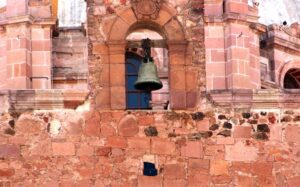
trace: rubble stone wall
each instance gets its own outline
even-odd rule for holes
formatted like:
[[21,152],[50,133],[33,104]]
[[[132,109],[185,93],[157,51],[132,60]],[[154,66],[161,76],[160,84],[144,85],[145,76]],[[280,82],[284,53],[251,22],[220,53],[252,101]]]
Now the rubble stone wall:
[[[66,110],[57,112],[53,111],[32,111],[21,113],[13,112],[1,114],[0,121],[0,185],[5,186],[127,186],[153,187],[160,186],[168,187],[180,186],[238,186],[242,187],[259,186],[283,186],[296,187],[300,182],[300,110],[254,110],[250,112],[237,112],[214,109],[209,111],[192,113],[182,112],[158,112],[146,111],[142,112],[118,111],[82,111]],[[143,162],[153,162],[158,172],[158,176],[143,176]]]

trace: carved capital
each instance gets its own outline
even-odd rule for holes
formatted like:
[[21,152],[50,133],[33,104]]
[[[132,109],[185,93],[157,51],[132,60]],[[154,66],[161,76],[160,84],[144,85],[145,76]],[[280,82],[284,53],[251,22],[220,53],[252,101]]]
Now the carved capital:
[[137,18],[137,19],[141,20],[142,19],[157,19],[157,18],[159,14],[162,2],[162,0],[131,0],[131,3]]

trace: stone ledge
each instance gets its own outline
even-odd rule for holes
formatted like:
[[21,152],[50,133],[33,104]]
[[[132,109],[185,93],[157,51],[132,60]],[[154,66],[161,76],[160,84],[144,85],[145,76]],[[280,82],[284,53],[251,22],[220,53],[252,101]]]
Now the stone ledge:
[[56,21],[56,19],[52,18],[45,18],[41,19],[33,17],[34,16],[27,14],[29,15],[18,16],[12,17],[8,17],[4,19],[0,20],[0,25],[5,25],[21,23],[26,23],[42,25],[55,25]]
[[292,89],[288,90],[272,89],[269,90],[215,90],[205,93],[207,97],[214,105],[227,108],[293,108],[299,108],[300,104],[300,90],[296,90]]
[[0,92],[0,100],[1,108],[0,112],[9,111],[37,110],[44,110],[65,109],[74,109],[80,105],[84,103],[90,93],[86,90],[5,90]]

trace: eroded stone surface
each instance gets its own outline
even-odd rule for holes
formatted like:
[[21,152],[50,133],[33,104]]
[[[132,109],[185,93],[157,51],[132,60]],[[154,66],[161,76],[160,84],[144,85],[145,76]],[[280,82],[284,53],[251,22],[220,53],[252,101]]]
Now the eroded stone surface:
[[[105,130],[105,136],[101,133],[97,136],[91,136],[80,129],[78,125],[82,123],[83,127],[87,124],[96,121],[100,129],[106,129],[109,123],[110,129],[118,129],[121,123],[132,122],[136,125],[140,124],[138,116],[144,116],[139,112],[134,112],[128,116],[124,116],[117,112],[103,112],[79,113],[75,118],[73,112],[65,111],[63,115],[59,112],[37,112],[26,115],[26,125],[40,129],[40,133],[27,132],[22,128],[16,128],[16,135],[5,135],[5,131],[1,131],[0,138],[4,144],[0,145],[0,157],[5,159],[0,162],[0,179],[11,183],[27,172],[36,174],[30,178],[34,184],[41,184],[36,180],[46,182],[45,174],[37,174],[40,172],[53,173],[59,183],[63,184],[88,183],[95,185],[102,181],[103,185],[123,184],[140,185],[149,185],[149,182],[158,185],[175,185],[173,181],[178,181],[178,185],[195,185],[202,184],[205,178],[205,185],[235,185],[239,186],[248,185],[279,185],[288,184],[292,186],[297,184],[300,173],[295,168],[299,167],[300,150],[298,124],[281,123],[277,124],[267,124],[270,128],[269,139],[262,141],[250,136],[253,130],[249,124],[238,124],[232,129],[226,129],[234,133],[228,137],[224,137],[217,134],[225,129],[222,127],[212,132],[211,136],[202,137],[202,132],[194,133],[199,135],[198,139],[188,140],[188,133],[175,133],[176,136],[165,136],[174,130],[174,125],[179,125],[178,118],[170,118],[159,112],[153,112],[153,119],[160,119],[166,123],[152,123],[153,127],[157,127],[158,137],[148,137],[144,134],[144,130],[147,126],[140,126],[135,134],[130,136],[115,133]],[[145,161],[154,163],[159,172],[157,177],[150,178],[142,176],[142,166]],[[55,136],[46,130],[47,123],[63,120],[62,118],[69,119],[63,122],[62,131]],[[192,126],[181,126],[181,132],[197,132],[198,128],[196,124]],[[0,118],[1,124],[9,122],[10,116]],[[214,121],[218,124],[223,124],[223,119]],[[264,116],[258,115],[257,120]],[[183,116],[179,112],[177,116]],[[260,127],[260,131],[266,129]],[[190,115],[188,112],[183,115]],[[19,122],[23,121],[23,116]],[[235,116],[240,115],[236,112]],[[60,172],[65,173],[61,176]],[[10,127],[8,123],[6,127]]]

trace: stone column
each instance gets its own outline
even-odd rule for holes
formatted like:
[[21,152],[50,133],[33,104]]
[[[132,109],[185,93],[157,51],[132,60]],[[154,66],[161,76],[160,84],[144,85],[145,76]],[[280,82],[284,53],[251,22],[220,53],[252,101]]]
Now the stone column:
[[32,74],[31,69],[31,63],[30,59],[31,55],[31,38],[30,29],[27,23],[17,23],[15,24],[11,24],[6,26],[7,34],[7,67],[8,87],[11,89],[26,89],[31,88],[31,83],[30,78]]
[[32,78],[31,76],[32,84],[32,88],[35,89],[50,89],[52,86],[52,65],[51,54],[52,48],[51,31],[50,26],[44,26],[42,27],[38,25],[34,25],[31,29],[32,47]]
[[240,22],[232,22],[228,19],[226,22],[224,35],[225,35],[226,66],[225,70],[226,74],[226,81],[228,89],[253,89],[260,88],[260,76],[259,53],[259,45],[258,36],[255,32],[250,29],[249,25],[252,24],[248,20],[248,15],[251,15],[247,0],[238,1],[232,0],[227,0],[225,6],[225,11],[226,15],[230,15],[234,17],[234,19],[240,19]]
[[5,27],[0,26],[0,73],[1,77],[0,82],[0,89],[3,89],[7,87],[7,70],[6,66],[7,60],[6,40],[6,34]]
[[186,43],[184,42],[175,42],[170,41],[168,42],[169,50],[169,68],[170,100],[170,104],[172,109],[186,109],[186,101],[187,97],[186,90],[186,65],[185,61]]
[[125,43],[122,41],[117,41],[115,42],[110,42],[109,47],[109,66],[110,72],[109,70],[110,78],[110,98],[111,108],[114,109],[126,109],[126,97],[125,76]]
[[6,15],[8,18],[12,17],[23,16],[28,14],[28,1],[30,0],[7,0],[7,4]]
[[225,65],[226,65],[225,52],[224,41],[225,43],[224,28],[223,23],[208,23],[205,27],[205,40],[206,62],[206,89],[208,90],[221,89],[225,89],[227,88],[226,84],[226,80]]

